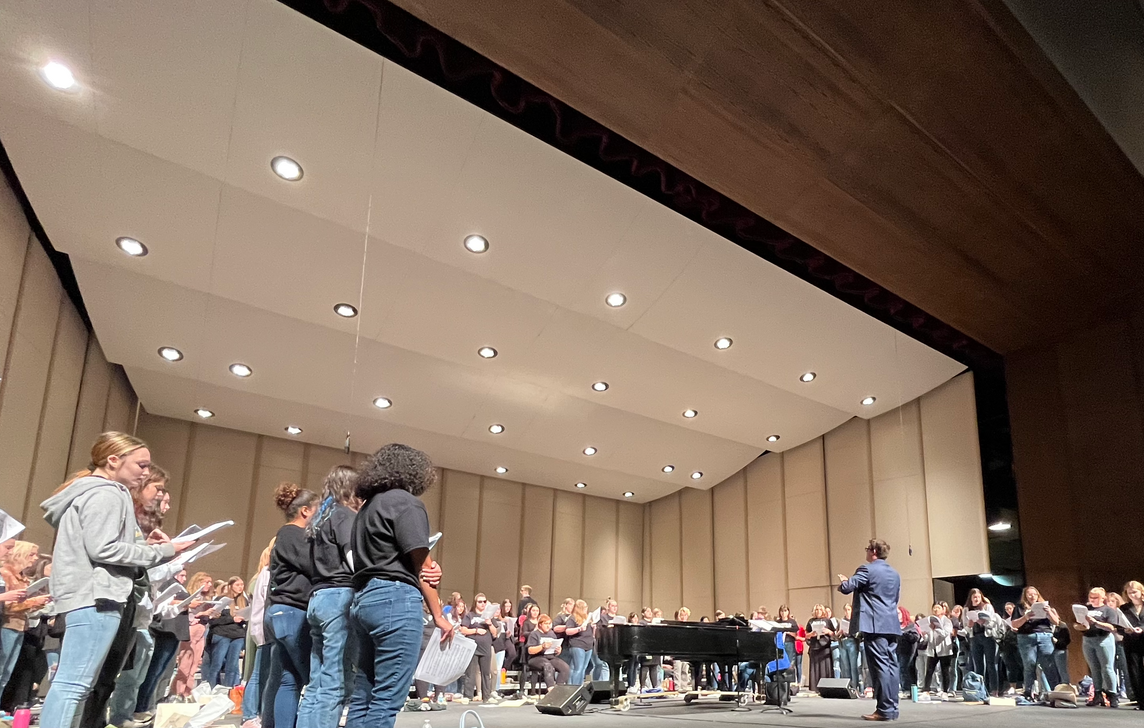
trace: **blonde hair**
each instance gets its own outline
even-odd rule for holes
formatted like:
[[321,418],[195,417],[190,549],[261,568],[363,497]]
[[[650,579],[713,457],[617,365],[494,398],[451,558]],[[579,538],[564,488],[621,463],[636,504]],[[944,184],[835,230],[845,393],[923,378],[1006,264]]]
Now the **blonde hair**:
[[571,615],[578,626],[582,625],[588,620],[588,606],[586,600],[579,599],[575,601]]
[[257,574],[262,571],[262,569],[269,567],[271,556],[276,540],[276,536],[271,538],[270,542],[262,552],[259,559],[258,566],[256,570],[255,579],[257,578]]
[[187,583],[189,593],[195,593],[205,583],[209,584],[213,582],[209,573],[200,571],[193,574]]
[[1097,586],[1090,589],[1089,592],[1090,594],[1096,592],[1101,596],[1102,600],[1106,602],[1107,598],[1107,591],[1102,587]]
[[1039,589],[1034,586],[1028,585],[1022,589],[1022,593],[1020,603],[1026,608],[1030,607],[1034,602],[1025,603],[1027,595],[1030,590],[1036,594],[1036,601],[1045,601],[1039,590]]
[[1124,594],[1127,602],[1127,595],[1129,591],[1134,589],[1140,591],[1144,598],[1144,585],[1140,581],[1130,580],[1123,585],[1122,590]]
[[94,471],[107,465],[110,458],[115,456],[120,458],[136,450],[147,447],[146,443],[140,439],[124,433],[113,431],[108,431],[100,434],[96,439],[90,452],[90,462],[88,467],[75,473],[56,489],[55,493],[58,493],[78,479],[92,475]]
[[[26,560],[30,560],[31,553],[38,549],[38,545],[33,542],[16,540],[11,550],[4,560],[7,565],[12,566]],[[16,576],[23,576],[17,572]]]

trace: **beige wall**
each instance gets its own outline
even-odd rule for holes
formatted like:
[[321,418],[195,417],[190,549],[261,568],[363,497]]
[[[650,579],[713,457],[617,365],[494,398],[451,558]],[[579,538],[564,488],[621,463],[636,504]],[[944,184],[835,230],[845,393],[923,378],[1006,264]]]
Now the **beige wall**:
[[652,603],[670,613],[684,603],[698,617],[718,609],[731,613],[766,605],[774,614],[781,602],[789,605],[797,618],[805,619],[816,602],[840,609],[846,600],[834,588],[836,573],[850,574],[862,562],[867,539],[877,536],[890,542],[892,549],[890,560],[903,576],[902,603],[912,611],[927,609],[933,598],[933,578],[989,571],[972,373],[967,372],[914,402],[870,420],[852,419],[826,435],[782,453],[767,454],[709,491],[686,489],[646,505],[651,561],[646,592]]
[[131,432],[136,398],[121,369],[106,362],[94,336],[90,336],[76,308],[66,296],[48,256],[30,230],[19,205],[7,186],[0,182],[0,507],[27,525],[25,537],[50,549],[54,534],[42,519],[38,504],[72,472],[88,465],[90,447],[96,435],[109,428]]

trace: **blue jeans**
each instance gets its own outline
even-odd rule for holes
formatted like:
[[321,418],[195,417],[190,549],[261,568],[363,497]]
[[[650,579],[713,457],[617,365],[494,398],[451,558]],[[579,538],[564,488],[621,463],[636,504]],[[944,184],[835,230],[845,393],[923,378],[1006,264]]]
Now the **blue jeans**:
[[1083,637],[1082,647],[1084,656],[1088,664],[1093,681],[1094,693],[1099,696],[1102,691],[1113,694],[1118,693],[1115,669],[1115,638],[1110,632],[1100,637]]
[[350,587],[321,589],[312,593],[307,612],[312,644],[310,663],[310,680],[298,710],[297,728],[324,728],[337,725],[351,692],[352,662],[353,650],[349,649],[349,612],[354,592]]
[[583,648],[572,647],[568,649],[569,662],[571,671],[568,684],[573,685],[579,685],[583,684],[585,673],[587,672],[592,652]]
[[844,637],[839,641],[840,655],[840,677],[848,678],[850,686],[856,690],[860,690],[861,674],[858,664],[858,649],[856,640],[849,637]]
[[1043,693],[1051,689],[1049,683],[1053,685],[1058,684],[1059,680],[1053,655],[1054,648],[1051,633],[1040,632],[1029,634],[1017,634],[1018,652],[1021,658],[1023,670],[1024,693],[1026,698],[1032,699],[1033,689],[1033,684],[1036,678],[1036,667],[1041,666],[1042,674],[1040,686]]
[[842,677],[841,672],[840,647],[839,642],[833,640],[830,645],[832,670],[833,677],[838,678]]
[[5,628],[0,630],[0,693],[2,693],[12,675],[22,647],[24,636],[24,631]]
[[738,676],[736,688],[737,692],[747,692],[751,690],[751,684],[758,672],[757,663],[745,662],[738,663]]
[[607,663],[599,658],[598,654],[593,650],[590,656],[590,660],[593,680],[610,680],[610,669]]
[[405,704],[414,671],[419,658],[422,629],[421,590],[408,584],[374,578],[356,595],[350,611],[359,647],[354,691],[345,728],[393,728],[397,714]]
[[141,687],[147,674],[153,657],[154,641],[149,629],[136,629],[132,667],[121,670],[109,701],[109,723],[117,726],[132,718]]
[[[242,681],[238,673],[238,659],[242,654],[242,649],[246,642],[246,637],[221,637],[212,633],[207,654],[206,667],[203,668],[203,679],[209,683],[212,688],[216,685],[224,685],[231,689]],[[218,679],[221,671],[222,679]]]
[[997,641],[986,634],[976,634],[969,638],[969,668],[978,674],[985,682],[985,689],[992,693],[996,693],[1001,689],[1001,685],[997,678]]
[[154,707],[155,694],[161,681],[169,678],[174,660],[179,648],[179,641],[174,634],[158,632],[153,635],[153,651],[146,675],[139,688],[134,711],[139,713],[151,711]]
[[122,618],[122,609],[99,609],[93,606],[66,612],[66,629],[61,646],[59,666],[44,703],[40,719],[40,725],[66,728],[72,726],[77,708],[89,695],[117,632]]
[[244,723],[260,715],[261,700],[260,681],[260,670],[263,660],[269,660],[269,645],[263,645],[256,648],[251,676],[244,689],[242,705],[242,719]]
[[1068,667],[1068,653],[1067,649],[1056,649],[1053,656],[1057,669],[1059,684],[1071,684],[1070,675]]
[[264,628],[270,648],[270,666],[263,697],[263,714],[272,713],[274,725],[286,728],[294,728],[301,689],[309,682],[309,662],[311,647],[310,633],[305,611],[291,606],[276,604],[267,607],[264,617]]

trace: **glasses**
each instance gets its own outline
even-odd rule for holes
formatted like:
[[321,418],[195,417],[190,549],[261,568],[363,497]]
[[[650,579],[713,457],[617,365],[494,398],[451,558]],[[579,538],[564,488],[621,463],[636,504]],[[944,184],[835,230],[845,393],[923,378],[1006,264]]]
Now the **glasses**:
[[488,603],[486,599],[477,599],[475,602],[475,603],[480,604]]

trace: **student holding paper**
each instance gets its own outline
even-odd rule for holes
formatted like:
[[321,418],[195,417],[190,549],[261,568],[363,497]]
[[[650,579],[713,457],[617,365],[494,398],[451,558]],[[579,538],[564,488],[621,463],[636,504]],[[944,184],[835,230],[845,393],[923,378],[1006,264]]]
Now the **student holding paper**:
[[1074,628],[1083,633],[1083,652],[1093,680],[1093,697],[1085,704],[1090,707],[1106,705],[1115,708],[1120,707],[1115,666],[1115,633],[1119,618],[1115,610],[1106,605],[1106,590],[1101,587],[1095,587],[1089,592],[1087,605],[1074,605]]
[[815,604],[812,609],[812,617],[805,626],[806,638],[806,644],[808,651],[808,683],[811,690],[816,690],[819,681],[824,678],[834,678],[831,651],[831,639],[838,629],[837,623],[832,619],[827,617],[826,610],[823,604]]
[[926,649],[927,663],[922,686],[923,690],[930,690],[933,677],[936,671],[940,679],[940,688],[935,695],[943,698],[946,692],[952,691],[953,663],[953,645],[954,641],[952,621],[946,616],[944,605],[935,602],[931,609],[931,616],[922,619],[928,635]]
[[478,593],[474,598],[474,608],[463,615],[459,623],[460,633],[474,640],[477,644],[467,675],[462,678],[465,688],[463,692],[465,698],[475,698],[476,677],[479,672],[481,684],[481,695],[484,701],[496,704],[499,700],[494,689],[493,660],[493,641],[500,630],[492,618],[496,605],[489,605],[486,595]]
[[[10,603],[4,609],[2,628],[0,632],[0,694],[12,676],[23,643],[28,614],[45,606],[50,598],[46,596],[32,596],[21,601]],[[39,555],[39,548],[36,544],[26,541],[16,541],[0,566],[0,575],[7,587],[25,591],[30,583],[25,571],[35,563]]]
[[1023,667],[1023,683],[1024,697],[1028,700],[1033,700],[1033,684],[1036,677],[1036,668],[1040,666],[1043,674],[1040,691],[1046,692],[1059,683],[1060,679],[1053,656],[1052,632],[1061,621],[1056,610],[1049,606],[1035,586],[1025,586],[1019,603],[1015,605],[1011,626],[1017,633],[1017,644]]
[[971,669],[984,678],[986,688],[990,695],[998,695],[999,688],[998,669],[998,640],[1005,628],[999,616],[995,613],[992,605],[979,588],[972,588],[965,606],[966,621],[969,625],[970,661]]
[[244,591],[245,583],[240,576],[231,576],[221,592],[222,597],[231,599],[231,603],[226,607],[211,611],[208,623],[208,659],[203,670],[203,678],[213,687],[219,684],[229,687],[234,687],[240,683],[239,660],[245,642],[246,632],[245,619],[237,613],[248,606],[248,601]]
[[1126,583],[1122,590],[1127,602],[1121,606],[1123,621],[1127,624],[1123,643],[1127,666],[1128,679],[1136,705],[1136,710],[1144,710],[1144,584],[1134,580]]
[[542,674],[546,686],[550,689],[556,685],[567,684],[570,671],[568,663],[558,657],[562,651],[562,646],[557,644],[554,648],[549,646],[560,639],[552,629],[553,621],[548,614],[540,614],[537,620],[537,626],[529,635],[525,646],[529,670]]
[[411,680],[418,662],[422,628],[422,601],[427,605],[444,641],[452,637],[453,625],[442,615],[436,586],[440,579],[440,571],[429,555],[429,525],[427,512],[420,496],[433,484],[436,474],[427,454],[406,445],[392,444],[380,448],[361,465],[355,493],[364,503],[355,520],[352,532],[355,595],[351,610],[352,622],[359,636],[358,672],[345,728],[391,728],[408,695]]
[[595,645],[595,626],[589,622],[587,602],[581,599],[575,601],[570,617],[566,621],[565,638],[569,649],[570,661],[570,675],[568,683],[574,685],[581,685],[589,668],[590,659]]

